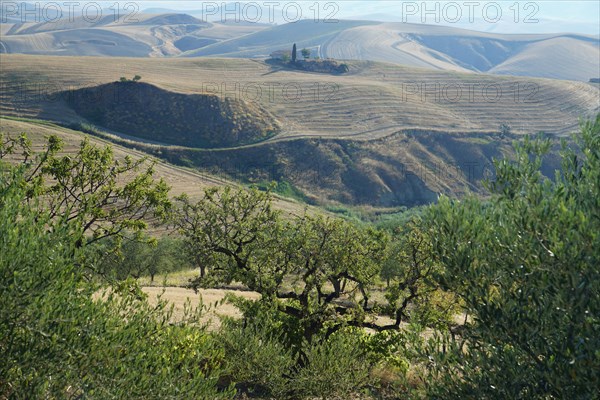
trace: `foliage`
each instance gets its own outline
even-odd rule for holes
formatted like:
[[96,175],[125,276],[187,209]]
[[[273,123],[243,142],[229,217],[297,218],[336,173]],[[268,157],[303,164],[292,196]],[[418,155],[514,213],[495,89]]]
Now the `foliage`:
[[453,294],[443,291],[435,277],[442,272],[442,267],[433,257],[431,245],[432,238],[421,226],[419,220],[412,220],[403,227],[404,232],[398,232],[394,235],[395,239],[388,248],[388,253],[381,270],[381,275],[386,281],[387,288],[385,296],[388,301],[388,310],[398,326],[403,321],[409,321],[433,328],[439,328],[451,326],[453,317],[459,312],[458,303]]
[[301,50],[301,53],[304,59],[306,59],[310,58],[311,52],[311,50],[306,48],[305,48]]
[[289,378],[296,363],[292,350],[281,338],[281,334],[274,331],[269,318],[257,320],[253,323],[241,324],[237,321],[231,320],[227,321],[217,335],[218,341],[224,350],[226,375],[230,381],[235,382],[238,390],[252,395],[271,396],[278,398],[284,397],[289,391]]
[[213,266],[210,276],[199,280],[199,284],[240,282],[259,293],[281,311],[302,321],[305,340],[310,338],[329,324],[332,333],[347,322],[356,323],[362,322],[364,316],[360,309],[368,306],[369,294],[367,288],[378,274],[377,262],[385,245],[385,237],[376,231],[358,228],[341,220],[303,215],[289,220],[282,219],[279,213],[271,209],[271,193],[266,192],[238,190],[234,192],[228,188],[221,192],[210,188],[199,202],[192,204],[187,197],[180,197],[181,209],[175,222],[195,253],[205,259],[209,257]]
[[[100,148],[91,144],[87,138],[83,140],[77,153],[61,156],[62,142],[57,136],[50,136],[43,150],[36,154],[32,149],[30,140],[23,134],[19,139],[0,137],[0,156],[17,158],[24,167],[24,184],[26,188],[26,201],[39,197],[45,199],[38,205],[47,211],[50,219],[64,218],[68,222],[77,222],[77,226],[81,226],[85,235],[92,235],[87,241],[92,242],[108,237],[122,239],[126,232],[132,232],[138,236],[147,226],[147,221],[150,217],[157,218],[164,218],[171,205],[168,195],[169,188],[162,179],[156,180],[154,168],[145,158],[135,160],[128,156],[123,159],[116,159],[111,146]],[[84,245],[83,236],[77,246]]]
[[291,58],[292,63],[295,63],[297,59],[297,47],[295,42],[293,45],[292,52],[292,56],[291,54],[292,60]]
[[508,136],[511,134],[512,130],[510,125],[506,124],[501,124],[499,128],[499,131],[502,136]]
[[[215,274],[213,281],[228,283],[234,280],[245,279],[240,275],[247,271],[245,267],[238,270],[226,267],[230,259],[241,266],[257,259],[266,261],[270,256],[269,251],[274,245],[275,238],[269,234],[277,231],[279,213],[271,208],[269,194],[257,190],[232,192],[230,187],[221,192],[214,187],[205,191],[205,196],[195,205],[185,194],[176,199],[181,208],[174,216],[173,222],[183,236],[191,259],[195,260],[201,272],[201,277],[205,277],[207,266],[214,263]],[[253,273],[247,272],[251,279]]]
[[105,240],[87,248],[86,262],[97,274],[111,279],[124,280],[130,277],[137,279],[149,275],[152,283],[157,274],[163,274],[192,268],[184,251],[184,245],[181,240],[165,236],[155,240],[144,235],[138,240],[127,240],[115,250],[115,243],[111,240]]
[[320,397],[326,399],[347,399],[371,382],[370,373],[373,366],[360,342],[358,337],[354,334],[338,331],[326,340],[315,341],[306,351],[306,364],[295,373],[288,388],[297,396],[303,398],[309,398]]
[[600,381],[600,318],[600,187],[600,114],[595,120],[583,123],[578,140],[581,149],[575,151],[564,146],[562,153],[562,170],[551,180],[544,178],[540,171],[543,155],[549,148],[548,140],[527,140],[516,146],[516,160],[496,160],[496,180],[488,184],[493,196],[488,203],[471,197],[460,202],[444,198],[428,212],[432,228],[433,248],[444,267],[440,277],[445,287],[460,296],[470,319],[463,332],[452,337],[438,338],[429,350],[435,357],[433,396],[444,398],[597,398]]
[[120,77],[119,82],[138,82],[143,78],[139,75],[135,75],[132,79],[129,79],[125,77]]
[[270,191],[277,194],[285,197],[290,198],[303,202],[308,202],[309,198],[298,188],[288,181],[282,180],[276,182],[266,183],[264,182],[252,185],[263,191]]
[[337,398],[343,399],[364,389],[371,381],[370,374],[376,359],[368,357],[366,347],[362,345],[363,335],[353,330],[339,331],[327,338],[322,336],[312,342],[302,344],[306,355],[302,363],[298,363],[295,353],[280,329],[281,325],[272,308],[247,304],[253,308],[254,318],[241,321],[227,320],[217,335],[218,342],[223,346],[228,374],[228,379],[236,383],[238,390],[253,396],[282,399]]
[[271,196],[269,192],[225,189],[209,189],[200,201],[193,203],[185,196],[179,198],[180,209],[174,221],[189,244],[189,248],[200,263],[212,265],[212,270],[202,276],[196,285],[227,284],[236,281],[261,294],[264,301],[300,322],[304,339],[310,342],[313,336],[325,330],[330,335],[347,324],[380,328],[366,317],[372,311],[369,290],[379,274],[379,268],[387,241],[386,235],[370,228],[363,228],[339,219],[305,215],[285,219],[271,207]]
[[[270,193],[253,190],[208,189],[203,198],[194,203],[186,195],[177,199],[179,208],[173,221],[185,239],[190,256],[194,257],[202,270],[195,287],[229,284],[236,282],[262,295],[261,305],[274,311],[289,344],[302,356],[303,341],[310,343],[318,334],[327,337],[347,326],[366,327],[377,330],[398,329],[401,323],[417,316],[426,325],[448,320],[450,299],[441,298],[435,311],[427,311],[427,303],[417,304],[421,296],[432,297],[437,288],[430,277],[435,268],[421,242],[407,240],[408,249],[418,252],[418,259],[387,261],[399,265],[399,272],[395,277],[387,295],[387,304],[380,304],[383,300],[374,298],[389,238],[384,232],[367,227],[362,227],[341,219],[307,215],[284,217],[272,209]],[[393,322],[386,324],[376,323],[373,318],[382,310],[393,316]],[[241,305],[246,318],[255,318],[257,310]]]
[[29,198],[27,182],[29,169],[8,167],[0,161],[0,353],[0,397],[17,399],[46,398],[116,398],[149,399],[181,398],[182,394],[194,398],[231,398],[231,391],[218,392],[216,386],[221,358],[204,329],[197,325],[198,311],[186,314],[184,325],[171,325],[171,312],[163,301],[151,308],[138,288],[129,281],[105,291],[89,282],[74,261],[79,251],[77,245],[85,231],[77,219],[69,220],[68,212],[57,218],[42,205],[43,199]]

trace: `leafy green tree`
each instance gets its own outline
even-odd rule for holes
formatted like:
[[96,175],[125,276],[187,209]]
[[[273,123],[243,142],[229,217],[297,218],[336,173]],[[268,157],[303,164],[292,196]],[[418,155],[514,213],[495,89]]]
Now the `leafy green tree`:
[[0,141],[0,156],[5,157],[10,155],[17,161],[26,166],[24,174],[27,187],[27,199],[43,196],[45,200],[42,204],[52,218],[64,217],[69,221],[78,221],[82,227],[85,235],[77,245],[82,246],[86,241],[90,243],[109,237],[120,239],[129,231],[139,236],[146,227],[149,219],[165,217],[171,205],[168,195],[169,188],[163,180],[155,178],[154,166],[144,158],[135,160],[128,156],[121,159],[116,159],[111,146],[99,147],[94,145],[86,138],[81,142],[79,150],[75,154],[59,155],[64,143],[57,137],[50,135],[43,150],[37,154],[32,150],[30,141],[24,135],[17,139],[6,137]]
[[562,398],[585,399],[597,398],[600,384],[600,256],[600,115],[594,120],[582,123],[578,151],[563,146],[561,171],[551,181],[540,173],[543,154],[549,149],[549,141],[527,139],[517,146],[515,161],[505,159],[496,161],[496,179],[488,185],[493,197],[486,202],[472,197],[459,202],[444,198],[428,212],[433,234],[433,249],[444,268],[440,277],[445,287],[459,295],[464,303],[467,322],[462,333],[435,341],[429,351],[433,356],[431,370],[435,372],[431,388],[434,396],[444,398]]
[[458,311],[458,301],[453,294],[442,290],[436,277],[443,270],[432,254],[431,237],[418,220],[412,220],[394,235],[395,239],[389,247],[387,256],[383,264],[381,274],[386,280],[387,288],[385,295],[388,302],[387,309],[394,321],[394,325],[399,326],[401,322],[409,322],[426,327],[435,328],[450,327],[453,323],[453,319]]
[[139,75],[135,75],[132,80],[133,82],[137,82],[141,80],[143,78]]
[[24,166],[14,167],[0,161],[0,353],[0,397],[10,399],[67,398],[100,398],[158,399],[186,397],[216,399],[233,397],[230,390],[217,390],[217,381],[220,374],[221,356],[208,334],[198,323],[198,311],[186,314],[178,325],[172,324],[172,313],[163,301],[151,307],[137,286],[129,281],[106,290],[90,282],[76,263],[79,242],[85,231],[78,219],[69,220],[69,213],[54,217],[44,205],[46,198],[31,197],[28,191],[28,169]]
[[[186,194],[176,198],[179,207],[172,222],[182,235],[191,259],[195,260],[200,270],[200,278],[206,278],[208,265],[215,264],[215,275],[212,280],[231,282],[247,269],[246,264],[259,258],[264,261],[269,257],[268,249],[274,246],[275,237],[269,237],[270,233],[277,232],[279,223],[279,212],[272,208],[269,194],[256,190],[232,192],[231,187],[221,191],[215,187],[205,191],[204,197],[197,203],[192,202]],[[223,261],[232,259],[240,270],[224,268]]]
[[511,134],[512,130],[509,124],[501,124],[499,130],[500,134],[503,136],[508,136]]
[[199,278],[198,285],[225,284],[239,282],[260,293],[263,301],[296,321],[302,337],[310,342],[314,335],[325,332],[328,336],[347,325],[379,327],[367,317],[372,311],[369,289],[377,278],[387,239],[382,232],[371,229],[363,229],[343,220],[307,215],[283,219],[279,212],[272,210],[270,193],[226,188],[221,191],[210,188],[199,202],[193,203],[185,196],[179,198],[180,208],[175,223],[190,245],[190,249],[202,258],[210,260],[211,272]]
[[143,235],[140,240],[127,240],[117,248],[113,240],[104,240],[88,247],[86,261],[92,265],[95,272],[100,275],[111,279],[124,280],[131,277],[136,279],[149,275],[152,283],[157,274],[162,274],[192,268],[184,253],[182,241],[168,237],[153,239]]
[[305,48],[301,50],[301,53],[304,59],[306,59],[310,58],[311,52],[311,50],[306,48]]

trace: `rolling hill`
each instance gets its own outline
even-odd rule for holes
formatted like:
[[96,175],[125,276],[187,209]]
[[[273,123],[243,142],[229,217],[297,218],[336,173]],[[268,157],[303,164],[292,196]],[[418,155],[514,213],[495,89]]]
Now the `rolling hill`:
[[140,14],[135,16],[135,21],[128,21],[124,18],[116,19],[110,12],[97,21],[91,21],[80,17],[70,21],[66,18],[53,22],[17,22],[1,24],[2,39],[0,41],[0,53],[10,53],[79,56],[106,56],[153,57],[176,56],[184,51],[255,32],[264,29],[264,25],[227,25],[208,23],[185,14]]
[[[81,132],[41,121],[29,120],[18,120],[6,118],[0,118],[0,131],[15,137],[25,132],[32,141],[32,148],[39,151],[45,143],[45,138],[51,135],[55,135],[62,139],[64,144],[62,153],[67,154],[75,152],[79,149],[79,144],[84,137],[88,137],[92,143],[98,146],[104,146],[110,143],[98,137],[87,135]],[[155,157],[150,157],[151,162],[155,162],[156,175],[163,178],[171,188],[171,196],[177,196],[185,192],[193,199],[198,199],[203,193],[206,188],[218,186],[236,186],[238,183],[213,175],[203,174],[196,171],[171,165]],[[285,198],[276,196],[275,201],[276,207],[286,213],[299,214],[305,209],[307,205]],[[119,159],[130,156],[135,159],[149,156],[144,152],[112,143],[115,157]],[[308,211],[315,212],[310,207]]]
[[[287,184],[296,196],[310,203],[324,205],[335,203],[381,207],[422,204],[434,201],[439,193],[454,195],[481,191],[480,181],[489,171],[491,159],[510,152],[511,141],[521,135],[543,131],[552,136],[567,136],[576,129],[580,118],[594,115],[600,111],[600,87],[581,82],[509,77],[402,67],[393,64],[358,61],[349,63],[350,72],[342,75],[319,74],[290,69],[258,60],[206,58],[112,58],[3,55],[3,73],[1,78],[0,113],[11,116],[51,120],[66,126],[84,126],[91,122],[64,99],[64,94],[101,87],[125,76],[142,75],[142,81],[159,89],[153,93],[157,105],[171,96],[183,104],[195,96],[208,94],[249,104],[248,110],[259,109],[271,115],[281,129],[276,135],[255,144],[233,143],[214,148],[148,136],[122,126],[96,126],[96,132],[128,147],[140,149],[176,164],[244,182],[264,183],[274,180]],[[119,96],[110,106],[125,113],[141,113],[130,102]],[[167,134],[178,120],[168,120],[171,124],[153,127]],[[501,136],[498,129],[501,124],[510,125],[512,133]]]
[[348,60],[366,60],[388,62],[402,65],[463,72],[483,72],[505,75],[516,75],[587,81],[591,78],[600,75],[600,42],[599,38],[584,35],[562,34],[511,35],[485,33],[450,27],[418,24],[364,21],[340,21],[334,24],[316,24],[312,21],[306,20],[295,23],[276,26],[239,38],[221,42],[188,52],[183,56],[259,57],[281,48],[287,48],[291,42],[296,42],[300,48],[313,48],[320,57]]
[[123,18],[116,20],[110,14],[93,23],[77,17],[72,23],[66,19],[55,22],[36,23],[32,22],[0,24],[0,53],[84,56],[153,57],[207,57],[266,58],[275,50],[290,48],[292,43],[311,49],[314,56],[344,60],[368,60],[447,71],[538,77],[557,79],[587,81],[600,76],[600,38],[576,34],[505,34],[485,33],[446,26],[357,20],[339,20],[335,24],[305,20],[279,25],[208,22],[182,13],[138,14],[134,23]]

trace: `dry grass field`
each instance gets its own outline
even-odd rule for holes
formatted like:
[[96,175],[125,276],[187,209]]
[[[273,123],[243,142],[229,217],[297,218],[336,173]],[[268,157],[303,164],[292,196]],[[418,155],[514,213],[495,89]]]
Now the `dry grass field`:
[[127,13],[117,18],[106,9],[104,16],[96,21],[77,17],[72,20],[66,18],[45,22],[39,17],[37,22],[32,21],[24,23],[0,23],[2,38],[0,49],[4,52],[13,53],[70,56],[110,56],[133,57],[156,57],[175,56],[187,50],[190,45],[202,45],[249,34],[265,29],[263,25],[225,25],[205,22],[186,14],[171,13],[165,14],[138,14],[129,19]]
[[185,304],[189,301],[190,305],[194,307],[200,305],[204,307],[203,321],[209,324],[212,329],[217,329],[220,325],[220,321],[219,317],[232,317],[237,318],[241,316],[239,310],[229,303],[222,301],[228,293],[248,299],[255,300],[261,297],[258,293],[246,291],[238,291],[218,289],[200,289],[197,294],[193,290],[180,287],[174,287],[146,286],[141,288],[148,296],[149,304],[156,304],[159,298],[165,300],[174,307],[173,312],[173,316],[174,320],[180,320],[183,316]]
[[[459,197],[469,192],[482,193],[481,182],[493,158],[505,156],[511,150],[511,141],[524,134],[544,133],[567,137],[577,129],[580,119],[600,113],[600,89],[597,85],[581,82],[443,71],[367,61],[350,62],[348,74],[336,75],[304,72],[259,60],[214,58],[140,58],[62,57],[7,54],[2,57],[2,74],[0,78],[0,115],[54,121],[64,125],[87,122],[68,105],[63,96],[71,90],[96,86],[139,74],[144,82],[168,91],[184,94],[212,93],[248,104],[247,111],[257,107],[270,115],[281,130],[269,139],[252,144],[212,150],[153,145],[147,140],[138,140],[135,132],[106,132],[120,137],[128,147],[144,151],[190,169],[168,167],[159,173],[173,186],[173,193],[198,193],[208,184],[223,184],[215,175],[246,183],[287,182],[298,199],[317,205],[338,204],[383,207],[408,206],[434,202],[440,193]],[[282,201],[277,206],[300,213],[303,204]],[[502,124],[510,125],[511,135],[498,135]],[[131,112],[126,103],[115,99],[124,113]],[[168,103],[175,113],[183,107]],[[548,164],[547,172],[551,174],[555,164]],[[205,172],[197,176],[192,167]]]
[[[59,126],[33,122],[19,121],[4,118],[0,118],[0,130],[14,137],[25,132],[32,141],[34,150],[41,150],[45,137],[56,135],[62,139],[64,143],[63,153],[67,154],[76,152],[83,137],[87,137],[94,143],[101,146],[109,144],[107,141]],[[209,187],[230,185],[237,186],[235,182],[228,181],[220,178],[171,165],[151,156],[151,161],[155,162],[156,175],[164,179],[171,188],[171,195],[176,196],[186,192],[193,199],[202,195],[205,189]],[[276,207],[285,213],[294,214],[302,213],[306,206],[292,200],[278,197],[275,202]],[[143,152],[112,144],[116,158],[122,158],[129,155],[135,158],[148,156]]]
[[183,13],[138,14],[133,18],[117,18],[108,10],[100,20],[91,21],[78,17],[71,20],[64,18],[57,21],[16,23],[7,19],[0,27],[1,32],[0,51],[6,53],[69,56],[146,57],[202,57],[263,58],[276,50],[290,48],[292,43],[309,48],[319,57],[343,60],[369,60],[444,71],[483,72],[500,75],[527,76],[584,81],[597,76],[600,69],[600,50],[598,37],[587,35],[563,33],[549,34],[501,34],[473,31],[449,26],[358,20],[340,20],[317,23],[308,19],[276,25],[241,23],[208,22]]
[[290,43],[297,42],[298,46],[312,48],[321,58],[333,58],[341,60],[369,60],[437,70],[471,72],[484,72],[501,75],[516,75],[585,81],[597,75],[600,69],[600,51],[598,37],[570,34],[499,34],[473,31],[447,26],[393,22],[353,21],[340,20],[336,23],[316,24],[308,20],[296,23],[280,25],[227,41],[220,42],[184,53],[181,56],[240,57],[247,58],[267,55],[277,49],[288,48]]
[[273,115],[284,130],[272,140],[313,137],[371,140],[384,137],[398,131],[421,130],[456,133],[497,132],[499,124],[510,124],[514,133],[533,133],[544,131],[548,133],[567,134],[576,129],[579,118],[595,114],[600,110],[600,92],[597,87],[583,82],[507,77],[479,74],[436,71],[428,69],[400,67],[396,65],[371,62],[352,62],[350,74],[336,76],[296,71],[271,66],[263,61],[235,59],[152,59],[33,56],[8,54],[2,57],[0,113],[5,115],[67,121],[79,120],[78,116],[56,94],[60,92],[116,81],[122,76],[141,75],[144,82],[178,93],[211,93],[257,103]]

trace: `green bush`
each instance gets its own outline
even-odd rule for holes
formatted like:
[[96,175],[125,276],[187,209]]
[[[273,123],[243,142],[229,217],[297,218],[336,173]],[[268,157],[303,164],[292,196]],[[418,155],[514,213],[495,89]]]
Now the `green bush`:
[[5,166],[0,160],[0,354],[0,398],[21,399],[54,398],[118,398],[141,399],[196,398],[231,398],[231,392],[216,390],[217,378],[220,374],[221,355],[211,342],[207,333],[195,323],[199,315],[189,313],[184,317],[190,324],[171,325],[171,312],[164,303],[151,307],[140,290],[131,281],[105,290],[87,281],[80,265],[76,265],[81,249],[77,244],[83,229],[65,218],[51,219],[49,213],[41,212],[37,199],[25,202],[26,197],[23,170]]
[[263,320],[248,324],[242,324],[231,320],[226,323],[217,335],[218,340],[224,350],[226,365],[226,371],[227,380],[235,383],[240,392],[268,397],[283,398],[288,392],[289,377],[295,364],[295,360],[290,347],[285,345],[281,337],[273,332],[272,326],[268,326],[268,321]]
[[363,390],[370,381],[370,373],[373,366],[368,357],[366,350],[361,344],[359,336],[346,332],[339,331],[327,339],[313,342],[305,351],[305,363],[297,370],[289,384],[289,387],[293,393],[301,398],[347,399]]
[[598,398],[600,382],[600,199],[600,116],[582,125],[578,151],[564,147],[562,154],[562,169],[553,180],[544,178],[540,171],[543,156],[549,147],[549,142],[541,139],[525,141],[516,147],[516,160],[496,160],[496,179],[488,185],[493,195],[487,203],[472,197],[459,202],[444,198],[427,214],[434,233],[433,249],[444,268],[440,278],[446,287],[461,297],[470,320],[462,332],[457,332],[451,337],[437,338],[428,350],[433,357],[431,394],[437,398],[468,398],[587,399]]
[[311,399],[316,397],[327,399],[345,399],[362,392],[371,381],[370,372],[379,358],[375,353],[368,354],[368,347],[364,345],[364,335],[356,330],[339,331],[327,338],[321,337],[310,343],[304,341],[300,348],[289,343],[288,339],[280,331],[282,321],[265,307],[251,320],[239,321],[227,320],[217,335],[217,340],[224,349],[227,374],[226,382],[234,382],[239,392],[263,398],[290,399]]

